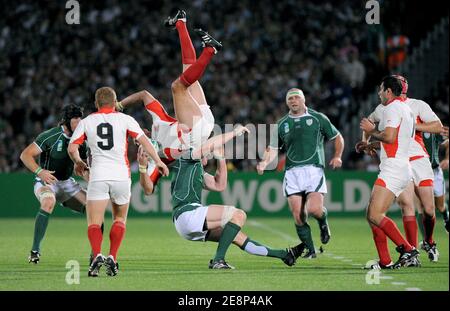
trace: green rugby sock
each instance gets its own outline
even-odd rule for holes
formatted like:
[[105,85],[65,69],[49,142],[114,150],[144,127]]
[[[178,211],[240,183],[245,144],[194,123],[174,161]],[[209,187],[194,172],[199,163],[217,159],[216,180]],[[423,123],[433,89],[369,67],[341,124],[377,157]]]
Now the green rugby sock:
[[40,251],[40,245],[43,238],[45,234],[47,227],[50,214],[51,213],[49,213],[43,210],[41,208],[37,214],[35,221],[34,236],[33,240],[32,251]]
[[311,229],[308,223],[303,224],[305,225],[299,225],[295,224],[297,234],[299,238],[306,246],[309,250],[313,251],[315,250],[311,232]]
[[250,254],[254,255],[272,257],[283,259],[287,256],[287,252],[286,250],[276,249],[272,249],[257,242],[248,238],[247,238],[243,245],[240,248]]
[[448,208],[449,207],[445,206],[445,210],[442,212],[441,213],[442,216],[444,221],[446,221],[444,222],[448,221],[449,217],[449,213]]
[[318,218],[317,220],[319,224],[320,228],[321,227],[325,225],[327,225],[327,210],[324,206],[323,208],[323,213],[322,217]]
[[224,260],[226,252],[236,236],[239,232],[241,229],[241,227],[231,222],[228,222],[225,226],[220,237],[219,242],[214,260],[215,261]]

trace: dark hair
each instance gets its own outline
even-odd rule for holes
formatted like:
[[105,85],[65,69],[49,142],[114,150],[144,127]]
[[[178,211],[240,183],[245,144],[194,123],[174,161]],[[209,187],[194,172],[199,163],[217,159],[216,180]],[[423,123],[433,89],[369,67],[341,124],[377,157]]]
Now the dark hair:
[[74,104],[70,104],[63,107],[62,112],[62,116],[61,120],[59,124],[61,125],[65,125],[70,132],[72,131],[71,129],[70,122],[72,118],[82,118],[83,116],[83,108],[79,106]]
[[384,90],[391,89],[394,95],[396,96],[400,96],[402,92],[402,85],[401,81],[397,78],[393,76],[387,76],[382,79],[382,83],[384,87]]

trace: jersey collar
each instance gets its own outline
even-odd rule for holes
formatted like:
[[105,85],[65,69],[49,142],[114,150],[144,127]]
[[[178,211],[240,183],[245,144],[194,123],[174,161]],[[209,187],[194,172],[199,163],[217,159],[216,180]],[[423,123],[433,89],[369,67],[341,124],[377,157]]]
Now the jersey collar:
[[64,128],[62,124],[61,127],[62,134],[65,138],[70,139],[71,137],[67,135],[66,134],[64,130]]
[[387,102],[386,105],[386,106],[392,103],[393,101],[398,100],[402,102],[405,102],[406,100],[406,98],[398,97],[394,97],[394,98]]
[[97,113],[102,113],[107,114],[116,112],[115,109],[115,107],[103,107],[98,109]]
[[288,115],[291,119],[292,118],[298,118],[305,117],[310,115],[308,111],[308,108],[306,108],[305,113],[301,115],[297,116],[292,116],[289,112]]

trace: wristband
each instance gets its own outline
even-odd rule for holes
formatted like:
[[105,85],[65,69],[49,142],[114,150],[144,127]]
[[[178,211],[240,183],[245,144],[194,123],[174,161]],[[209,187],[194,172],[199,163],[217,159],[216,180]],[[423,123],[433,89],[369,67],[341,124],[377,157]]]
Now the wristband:
[[35,175],[37,175],[41,172],[44,171],[42,170],[44,169],[39,166],[34,172]]
[[139,165],[139,172],[142,173],[147,173],[147,166],[143,165]]

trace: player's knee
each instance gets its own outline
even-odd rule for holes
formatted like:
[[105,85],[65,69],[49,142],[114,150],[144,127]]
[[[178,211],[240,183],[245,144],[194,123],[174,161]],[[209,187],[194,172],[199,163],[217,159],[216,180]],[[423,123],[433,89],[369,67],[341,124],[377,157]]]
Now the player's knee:
[[239,209],[235,209],[233,215],[232,219],[233,221],[241,226],[244,224],[245,224],[247,217],[246,213],[243,210]]
[[56,199],[53,197],[46,197],[41,199],[41,209],[49,213],[53,213],[52,212],[56,203]]

